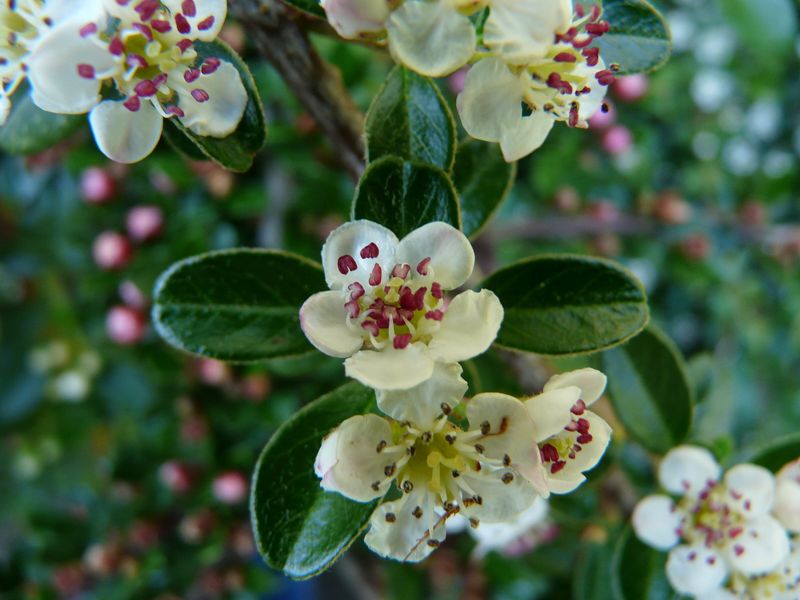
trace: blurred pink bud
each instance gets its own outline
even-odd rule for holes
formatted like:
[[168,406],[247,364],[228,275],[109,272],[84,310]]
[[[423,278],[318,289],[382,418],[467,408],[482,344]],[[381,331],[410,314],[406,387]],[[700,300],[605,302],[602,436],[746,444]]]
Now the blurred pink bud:
[[708,258],[711,250],[711,244],[709,238],[701,232],[690,236],[681,241],[679,247],[681,252],[686,259],[696,262],[701,262]]
[[224,362],[212,359],[202,358],[196,361],[197,374],[200,381],[206,385],[215,386],[220,386],[229,382],[232,378],[232,373],[230,367]]
[[601,200],[590,204],[587,208],[587,214],[600,223],[612,223],[618,220],[620,216],[619,208],[613,203],[607,200]]
[[149,302],[147,297],[136,284],[129,280],[125,280],[118,286],[118,293],[123,302],[132,308],[139,310],[144,310],[147,306]]
[[248,490],[248,481],[242,473],[235,471],[229,471],[221,474],[216,477],[213,482],[213,493],[215,498],[220,502],[227,504],[238,504],[242,502],[247,498]]
[[271,391],[272,387],[272,383],[270,379],[266,374],[260,373],[254,373],[246,376],[242,379],[239,385],[239,390],[242,396],[255,403],[262,402]]
[[624,153],[632,147],[633,143],[633,137],[630,131],[627,127],[620,125],[614,125],[605,132],[602,138],[602,147],[611,155],[616,156]]
[[454,95],[460,94],[464,88],[467,73],[469,69],[467,66],[456,71],[448,77],[447,82],[448,87]]
[[83,200],[90,204],[102,204],[108,202],[114,198],[117,192],[117,186],[116,182],[110,173],[105,169],[98,167],[90,167],[82,172],[80,182],[80,194]]
[[134,241],[141,242],[151,240],[158,236],[162,230],[164,221],[163,212],[159,207],[150,205],[143,205],[132,208],[128,213],[126,220],[127,230],[129,235]]
[[173,492],[180,493],[185,493],[191,489],[193,481],[192,473],[186,464],[176,460],[172,460],[161,465],[158,472],[159,478],[164,486]]
[[606,101],[599,110],[596,111],[592,117],[588,120],[590,128],[595,129],[605,129],[616,123],[617,112],[612,102]]
[[116,270],[121,269],[128,264],[132,255],[132,247],[130,241],[123,235],[117,232],[111,231],[107,231],[100,234],[94,241],[92,251],[95,262],[101,269],[108,270]]
[[649,86],[649,82],[647,76],[643,74],[632,75],[617,77],[613,85],[613,89],[619,99],[624,102],[635,102],[641,98],[647,93]]
[[666,191],[659,195],[654,208],[654,215],[661,221],[667,224],[676,225],[686,224],[691,218],[692,214],[692,208],[677,192]]
[[143,338],[146,327],[146,318],[142,313],[128,306],[119,305],[111,308],[107,314],[106,319],[106,331],[109,338],[117,344],[126,345],[132,345],[137,343]]

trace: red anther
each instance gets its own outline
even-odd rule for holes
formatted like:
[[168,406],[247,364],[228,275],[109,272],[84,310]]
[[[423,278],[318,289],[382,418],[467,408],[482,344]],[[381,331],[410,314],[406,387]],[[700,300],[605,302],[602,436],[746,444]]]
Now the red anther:
[[171,115],[181,118],[185,116],[184,110],[175,105],[170,106],[166,107],[166,112]]
[[370,259],[375,258],[379,256],[379,248],[376,243],[372,242],[367,245],[361,249],[360,254],[361,258],[366,259]]
[[416,270],[419,274],[424,276],[428,274],[428,267],[431,261],[431,257],[426,257],[417,265]]
[[218,69],[221,64],[220,58],[212,57],[207,57],[201,67],[201,72],[206,75],[212,74]]
[[213,27],[215,21],[215,17],[209,16],[198,23],[197,26],[198,30],[203,31],[207,31]]
[[740,556],[745,552],[745,548],[743,546],[736,544],[733,549],[736,556]]
[[409,334],[396,335],[393,341],[393,347],[396,349],[403,349],[407,347],[411,341],[413,335]]
[[595,4],[591,6],[590,15],[590,21],[595,22],[599,19],[602,13],[602,10],[599,5]]
[[577,4],[574,6],[574,10],[575,14],[578,18],[582,18],[585,14],[584,8],[581,4]]
[[540,448],[541,459],[545,462],[555,462],[559,460],[560,456],[557,450],[552,444],[546,444]]
[[127,55],[125,59],[128,66],[140,68],[147,68],[149,65],[145,58],[138,54],[132,53]]
[[566,461],[560,460],[558,461],[553,463],[550,470],[552,475],[562,470],[566,465]]
[[196,88],[191,91],[191,94],[196,102],[201,103],[208,101],[210,97],[208,93],[202,89]]
[[368,283],[372,286],[380,285],[382,278],[382,270],[379,264],[375,264],[370,275]]
[[94,66],[87,64],[78,64],[77,67],[77,71],[80,77],[88,79],[95,79],[95,70]]
[[181,5],[181,9],[184,15],[188,17],[192,17],[196,16],[196,6],[194,0],[183,0]]
[[191,30],[191,26],[186,18],[183,14],[176,14],[175,17],[175,21],[178,32],[184,35],[188,34]]
[[552,59],[556,62],[566,62],[573,63],[577,61],[575,55],[569,52],[562,52],[558,54]]
[[706,558],[706,563],[713,566],[716,562],[716,557],[712,556],[710,556]]
[[606,69],[598,72],[595,76],[596,80],[602,85],[607,86],[614,82],[615,78],[615,74],[610,70]]
[[190,48],[193,44],[191,40],[187,39],[183,39],[179,41],[178,40],[177,46],[181,51],[181,53],[183,53]]
[[568,125],[571,127],[576,127],[579,122],[579,108],[577,103],[573,103],[570,108],[568,120]]
[[123,106],[132,112],[136,112],[140,109],[141,105],[140,100],[138,96],[132,96],[123,102]]
[[610,30],[610,26],[609,22],[605,21],[597,21],[599,22],[586,24],[585,31],[593,36],[602,36]]
[[583,445],[590,443],[593,439],[593,438],[592,434],[586,433],[577,437],[576,440],[579,443]]
[[425,318],[429,320],[442,321],[444,314],[441,310],[436,310],[429,311],[425,314]]
[[588,433],[589,429],[590,429],[590,425],[589,421],[584,418],[579,418],[577,421],[577,431],[583,434]]
[[594,67],[599,63],[599,48],[595,47],[590,48],[585,48],[581,51],[582,55],[586,58],[586,62],[587,66]]
[[424,307],[424,302],[425,296],[427,292],[427,287],[420,287],[414,294],[415,310],[422,310]]
[[357,300],[352,300],[344,304],[345,309],[349,318],[354,318],[358,317],[361,311],[361,308]]
[[168,77],[167,74],[163,73],[159,73],[151,80],[156,87],[160,86],[167,81]]
[[574,432],[578,431],[578,427],[577,422],[573,420],[569,423],[563,428],[567,431]]
[[117,56],[121,55],[124,50],[124,45],[119,37],[115,37],[110,40],[109,46],[109,50],[112,55]]
[[729,530],[728,535],[731,539],[735,539],[740,535],[743,533],[744,529],[741,527],[736,527]]
[[159,20],[153,19],[150,24],[153,29],[160,33],[166,33],[172,29],[171,25],[168,21],[164,20]]
[[362,327],[366,330],[373,336],[378,336],[380,332],[379,326],[375,321],[371,320],[366,320],[362,323]]
[[696,552],[693,551],[688,554],[688,559],[689,561],[693,561],[696,560],[697,556]]
[[433,282],[431,288],[431,295],[435,298],[440,300],[443,296],[441,286],[438,282]]
[[191,83],[197,80],[200,75],[200,71],[191,67],[184,72],[184,79],[187,83]]
[[408,310],[412,310],[416,309],[416,300],[414,294],[409,287],[403,287],[400,291],[400,296],[399,303],[401,308]]
[[746,511],[750,511],[752,507],[751,501],[749,499],[744,502],[744,508]]
[[96,23],[88,23],[79,29],[79,33],[81,37],[86,37],[97,32],[98,29]]
[[160,6],[159,0],[144,0],[134,7],[134,9],[139,15],[142,21],[147,21],[151,19],[153,15]]
[[344,255],[338,258],[337,264],[338,268],[341,274],[346,275],[348,272],[357,270],[357,265],[355,260],[352,256],[348,255]]
[[562,79],[558,73],[552,72],[548,77],[546,82],[549,87],[559,90],[563,94],[571,94],[573,90],[572,85],[568,82]]
[[413,319],[414,315],[414,311],[410,309],[404,309],[400,308],[402,309],[397,309],[397,313],[394,319],[395,325],[403,325],[407,322],[409,322]]
[[593,42],[594,38],[589,35],[579,37],[574,37],[570,42],[574,48],[580,50],[585,48],[589,46]]
[[579,416],[585,412],[586,407],[585,402],[580,398],[573,406],[571,409],[572,413]]
[[411,267],[407,264],[398,264],[393,267],[392,274],[391,272],[392,277],[398,277],[402,279],[406,279],[410,272]]
[[358,282],[353,282],[348,286],[348,290],[350,294],[350,300],[356,300],[362,297],[365,293],[364,287]]
[[133,23],[133,28],[143,35],[148,41],[153,41],[153,35],[151,29],[147,26],[140,23]]
[[149,80],[143,80],[138,83],[134,88],[135,93],[139,96],[144,98],[152,96],[157,93],[157,89],[153,82]]

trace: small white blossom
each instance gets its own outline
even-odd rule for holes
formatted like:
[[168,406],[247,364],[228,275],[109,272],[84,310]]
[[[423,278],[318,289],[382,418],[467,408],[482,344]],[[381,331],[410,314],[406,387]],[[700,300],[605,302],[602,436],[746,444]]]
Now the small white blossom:
[[461,429],[447,418],[467,387],[458,365],[438,366],[441,375],[404,394],[401,399],[379,395],[379,406],[390,413],[393,419],[371,414],[349,418],[324,439],[314,464],[323,488],[360,502],[367,502],[384,496],[393,486],[401,494],[399,499],[382,502],[372,515],[365,543],[379,555],[398,560],[417,562],[426,557],[446,536],[446,519],[456,514],[465,516],[473,526],[512,519],[527,509],[539,494],[546,493],[538,450],[534,441],[534,425],[524,405],[514,397],[492,393],[477,395],[466,404],[467,429]]
[[773,513],[789,531],[795,534],[800,534],[800,458],[782,467],[777,476],[776,496]]
[[386,0],[321,0],[320,4],[325,11],[327,19],[331,25],[343,38],[350,39],[366,38],[381,34],[385,31],[386,21],[390,13],[390,2]]
[[709,451],[697,447],[683,446],[670,450],[659,467],[659,481],[668,492],[680,498],[676,501],[666,495],[652,495],[641,501],[633,512],[632,523],[638,537],[653,548],[670,551],[666,569],[669,581],[678,592],[698,598],[725,598],[737,581],[760,577],[774,572],[789,557],[789,538],[778,520],[770,515],[775,495],[775,479],[769,471],[753,464],[741,464],[729,469],[721,480],[721,468]]
[[494,341],[503,317],[503,308],[496,296],[488,290],[463,292],[450,299],[444,293],[463,285],[474,269],[474,254],[470,243],[460,231],[442,222],[428,223],[400,240],[388,229],[371,221],[361,220],[344,224],[331,233],[322,249],[322,261],[326,280],[331,290],[312,295],[300,309],[301,328],[313,345],[328,355],[345,358],[346,374],[377,390],[396,390],[412,388],[432,377],[436,363],[455,363],[483,353]]

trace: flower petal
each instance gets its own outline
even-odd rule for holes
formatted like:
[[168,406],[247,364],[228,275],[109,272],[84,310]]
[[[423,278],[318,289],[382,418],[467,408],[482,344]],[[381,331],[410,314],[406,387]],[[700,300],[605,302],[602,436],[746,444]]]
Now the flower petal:
[[595,369],[589,368],[584,368],[554,375],[550,378],[543,388],[545,392],[550,390],[559,389],[571,386],[577,386],[581,391],[580,397],[588,407],[601,397],[605,389],[607,381],[607,377],[601,372]]
[[518,65],[526,65],[547,55],[554,43],[556,33],[565,33],[571,24],[572,10],[572,0],[527,0],[523,2],[516,0],[491,0],[491,11],[484,28],[484,42],[494,52],[500,55],[506,63]]
[[325,291],[313,295],[306,300],[300,309],[300,322],[301,328],[310,342],[323,353],[331,356],[345,358],[351,356],[363,346],[363,337],[347,325],[348,318],[344,306],[344,299],[341,291]]
[[132,163],[143,159],[153,151],[159,141],[163,125],[163,118],[150,102],[142,102],[138,111],[133,112],[124,107],[122,102],[112,101],[103,101],[90,111],[89,120],[98,148],[111,159],[121,163]]
[[503,318],[503,307],[494,293],[488,290],[481,290],[480,292],[468,291],[463,292],[452,299],[442,320],[440,329],[436,332],[428,345],[431,356],[437,360],[448,362],[456,362],[466,360],[485,352],[495,339]]
[[590,83],[590,92],[580,95],[578,116],[580,121],[585,121],[592,117],[601,107],[608,91],[608,86],[600,85],[597,81],[595,75],[606,68],[601,58],[595,67],[589,67],[584,63],[575,67],[575,72],[577,76],[586,78]]
[[589,422],[589,431],[592,436],[592,441],[582,444],[582,451],[578,452],[575,459],[568,460],[565,470],[572,469],[583,472],[587,471],[595,467],[605,453],[611,438],[612,430],[609,424],[601,417],[591,411],[586,411],[581,417]]
[[674,501],[666,495],[652,495],[645,498],[636,505],[631,521],[635,532],[638,538],[648,545],[659,550],[667,550],[679,543],[680,537],[678,532],[682,522],[682,515],[676,508]]
[[412,388],[427,380],[433,375],[434,365],[433,359],[429,356],[424,344],[417,342],[403,349],[397,349],[390,347],[380,351],[372,350],[361,350],[345,361],[345,371],[348,376],[356,379],[363,384],[378,390],[400,390]]
[[752,518],[767,514],[771,510],[775,496],[776,483],[773,474],[765,468],[753,464],[743,463],[735,466],[725,473],[724,481],[732,497],[729,501],[730,505],[738,507],[739,511],[748,518]]
[[403,455],[402,451],[391,452],[378,450],[380,443],[384,446],[392,441],[392,432],[389,422],[380,416],[369,414],[355,416],[348,419],[324,439],[315,462],[315,471],[321,478],[321,487],[326,490],[337,492],[356,501],[365,502],[378,498],[386,493],[393,479],[385,475],[385,469],[393,464]]
[[795,533],[800,533],[800,459],[783,467],[778,474],[776,494],[773,512],[786,528]]
[[[327,285],[333,289],[343,288],[355,281],[367,285],[373,266],[377,262],[385,272],[390,272],[395,264],[395,256],[399,241],[395,234],[386,227],[367,220],[357,220],[345,223],[331,232],[322,248],[322,261]],[[357,264],[357,270],[344,273],[339,269],[339,259],[344,256],[351,256]],[[361,252],[373,242],[378,248],[377,258],[361,258]]]
[[436,418],[443,414],[442,405],[445,404],[451,408],[459,404],[468,387],[467,382],[461,377],[462,369],[458,363],[435,363],[431,378],[410,389],[389,391],[383,390],[377,392],[378,407],[386,414],[399,421],[408,421],[416,426],[424,428],[430,427]]
[[726,557],[734,570],[741,572],[747,575],[756,575],[765,573],[774,569],[789,555],[790,546],[788,536],[785,530],[777,520],[771,516],[764,515],[747,523],[744,531],[726,546]]
[[432,278],[446,290],[454,289],[464,284],[473,271],[475,258],[473,249],[469,241],[462,232],[448,224],[441,222],[433,222],[425,225],[411,232],[400,241],[397,250],[397,262],[411,265],[413,273],[422,260],[430,259],[429,267],[433,272]]
[[725,562],[717,553],[700,545],[693,546],[681,545],[670,551],[666,567],[667,576],[673,588],[682,594],[696,596],[712,592],[721,587],[728,574]]
[[475,50],[476,38],[475,31],[469,19],[441,0],[429,2],[410,0],[392,12],[387,22],[387,30],[390,52],[396,61],[421,74],[433,77],[440,77],[450,74],[467,63]]
[[185,37],[192,39],[207,41],[213,40],[219,35],[227,15],[227,0],[193,0],[195,7],[195,15],[183,12],[183,0],[161,0],[174,15],[181,13],[192,29]]
[[462,506],[461,513],[468,518],[475,518],[482,522],[503,522],[514,518],[528,508],[539,495],[529,480],[514,469],[492,469],[485,467],[479,472],[470,471],[461,475],[462,482],[468,486],[472,492],[481,497],[481,502]]
[[[432,512],[431,495],[420,491],[415,491],[394,501],[381,503],[370,519],[370,528],[364,540],[368,547],[381,556],[400,561],[419,562],[430,554],[446,536],[445,520]],[[417,517],[413,514],[418,506],[423,509],[421,517]]]
[[573,416],[570,411],[578,400],[581,392],[579,388],[574,386],[557,389],[549,390],[525,400],[525,405],[533,421],[535,427],[534,438],[538,443],[562,432],[571,421]]
[[494,550],[503,550],[530,531],[535,528],[544,525],[547,521],[549,506],[546,500],[540,497],[536,497],[531,505],[512,519],[506,522],[493,523],[489,522],[479,523],[478,528],[470,528],[471,535],[479,542],[473,553],[474,557],[480,558]]
[[[185,112],[180,119],[182,124],[198,135],[221,138],[229,135],[235,131],[241,120],[248,101],[248,96],[238,70],[230,63],[223,61],[214,72],[208,75],[203,75],[191,85],[187,84],[181,75],[183,71],[171,73],[169,85],[179,94],[179,108]],[[198,89],[207,93],[207,100],[200,102],[193,95]]]
[[696,496],[711,482],[715,482],[719,480],[721,468],[711,453],[703,448],[692,446],[680,446],[667,453],[659,468],[659,481],[666,490],[674,494]]
[[325,11],[327,19],[333,28],[343,37],[349,39],[355,39],[360,37],[364,34],[377,34],[384,30],[386,21],[389,15],[389,9],[386,0],[321,0],[320,4]]
[[522,116],[514,127],[504,126],[500,144],[504,159],[508,162],[513,162],[521,159],[539,148],[544,143],[555,123],[555,119],[550,114],[539,111],[526,116]]

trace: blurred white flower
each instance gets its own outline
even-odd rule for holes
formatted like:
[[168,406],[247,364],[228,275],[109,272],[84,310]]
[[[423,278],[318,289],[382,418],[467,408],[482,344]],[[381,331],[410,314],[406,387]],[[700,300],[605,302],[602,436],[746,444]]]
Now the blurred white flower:
[[728,170],[733,174],[739,176],[747,176],[753,174],[758,170],[760,161],[758,152],[754,146],[742,137],[736,137],[728,141],[723,148],[722,157],[723,162]]
[[737,41],[735,32],[730,27],[724,26],[719,26],[712,28],[706,29],[697,36],[694,41],[694,52],[696,60],[702,65],[711,66],[723,66],[730,61],[736,48]]
[[695,103],[700,110],[707,113],[715,112],[721,108],[725,102],[729,100],[735,88],[735,83],[731,74],[719,69],[709,68],[700,70],[693,79],[690,88],[690,93]]
[[774,98],[761,98],[752,104],[745,115],[744,128],[747,134],[761,141],[771,141],[779,134],[784,118],[782,109],[779,102]]
[[795,534],[800,534],[800,457],[798,459],[784,466],[777,475],[777,484],[775,504],[773,510],[774,514],[789,531]]

